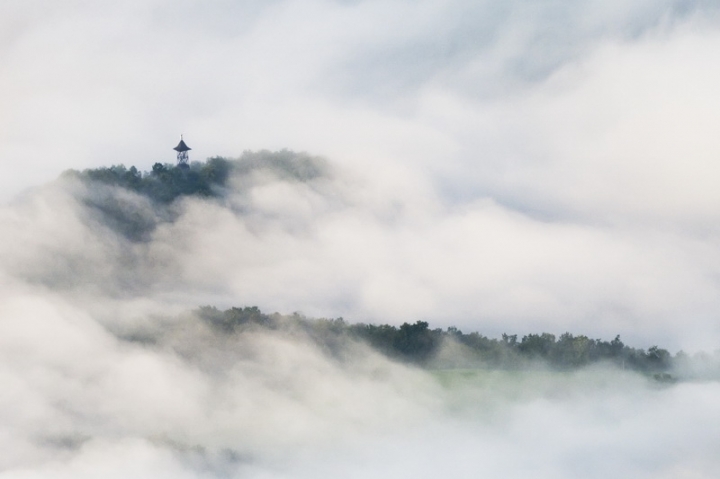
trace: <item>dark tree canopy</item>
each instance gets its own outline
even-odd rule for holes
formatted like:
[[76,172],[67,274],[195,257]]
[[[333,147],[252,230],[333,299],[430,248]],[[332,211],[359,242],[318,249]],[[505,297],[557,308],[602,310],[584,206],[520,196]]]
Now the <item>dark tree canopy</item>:
[[323,159],[287,150],[272,152],[264,150],[256,152],[245,151],[239,159],[231,159],[220,157],[212,157],[203,162],[192,162],[188,168],[181,168],[175,165],[166,163],[155,163],[149,172],[140,172],[134,165],[127,169],[123,164],[93,169],[88,169],[81,172],[70,170],[64,175],[76,177],[84,181],[96,182],[128,189],[145,196],[157,203],[167,204],[182,196],[220,197],[225,194],[228,181],[232,174],[244,175],[257,170],[268,170],[285,179],[305,181],[319,177],[326,173],[326,165]]
[[[268,172],[285,181],[308,181],[327,174],[327,166],[323,159],[286,150],[274,152],[264,151],[246,152],[238,159],[229,159],[221,157],[210,158],[203,162],[194,162],[183,167],[165,163],[154,163],[150,171],[141,172],[134,166],[128,168],[121,164],[82,171],[68,170],[63,176],[77,179],[87,186],[87,191],[81,196],[81,200],[97,218],[98,223],[110,228],[133,241],[147,241],[158,224],[176,219],[178,213],[172,206],[177,199],[190,196],[208,199],[222,200],[230,191],[230,179],[234,176],[238,178],[248,177],[257,171]],[[142,201],[131,201],[125,191],[137,194]]]
[[446,330],[430,328],[427,322],[404,323],[398,327],[386,324],[348,324],[342,318],[332,319],[308,319],[300,315],[283,316],[276,313],[271,315],[264,314],[257,307],[231,308],[225,311],[207,306],[195,311],[198,317],[222,334],[235,334],[246,328],[264,328],[277,329],[290,326],[305,332],[318,344],[330,351],[337,351],[343,338],[363,341],[382,354],[395,359],[420,365],[439,365],[433,362],[438,352],[447,341],[464,346],[466,353],[472,356],[485,367],[508,369],[522,368],[541,363],[560,370],[570,370],[601,362],[612,363],[619,367],[655,375],[664,379],[673,366],[674,359],[669,352],[656,346],[651,347],[646,351],[625,346],[617,335],[612,341],[592,339],[582,335],[576,336],[566,332],[556,339],[555,335],[547,333],[525,335],[519,342],[516,335],[503,334],[500,339],[491,339],[477,332],[465,333],[451,326]]

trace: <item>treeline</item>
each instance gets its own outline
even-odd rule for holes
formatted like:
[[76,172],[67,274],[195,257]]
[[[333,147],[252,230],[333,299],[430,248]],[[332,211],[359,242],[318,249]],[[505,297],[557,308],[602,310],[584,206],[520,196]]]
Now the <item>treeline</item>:
[[230,172],[230,161],[220,157],[215,157],[203,162],[193,162],[189,168],[181,168],[168,164],[155,163],[151,171],[141,172],[134,166],[128,168],[121,164],[93,169],[87,169],[81,172],[71,170],[65,173],[66,176],[74,176],[82,180],[95,182],[125,188],[148,197],[152,200],[159,203],[170,203],[178,197],[183,195],[216,196],[220,193],[219,188],[225,186]]
[[[134,242],[148,241],[158,225],[174,221],[178,216],[178,210],[174,207],[176,199],[189,196],[221,200],[231,193],[241,195],[246,193],[256,179],[255,174],[260,173],[259,177],[270,175],[286,181],[308,181],[327,174],[328,170],[326,162],[320,158],[287,150],[272,152],[264,150],[255,152],[247,151],[235,159],[216,157],[201,162],[195,161],[185,168],[169,164],[155,163],[150,171],[141,172],[135,166],[127,167],[122,164],[80,171],[72,170],[65,171],[62,178],[77,180],[85,186],[84,190],[76,192],[78,198],[100,224]],[[123,189],[138,194],[141,201],[136,201],[123,194]]]
[[[404,323],[398,327],[386,324],[380,325],[359,323],[350,324],[341,319],[309,319],[297,314],[289,316],[263,314],[257,307],[233,308],[223,311],[213,307],[205,306],[196,311],[198,317],[222,333],[231,334],[249,327],[257,327],[273,329],[288,328],[300,329],[319,345],[334,354],[340,354],[345,340],[350,339],[363,341],[379,352],[391,358],[424,366],[444,367],[461,364],[510,369],[523,368],[540,363],[558,369],[574,369],[600,362],[612,363],[622,368],[653,374],[658,379],[670,379],[669,372],[673,367],[674,358],[667,350],[654,346],[646,350],[629,347],[622,342],[618,336],[608,341],[564,333],[558,337],[548,333],[523,335],[520,339],[517,335],[503,334],[501,338],[489,338],[477,332],[465,333],[454,327],[431,329],[427,322]],[[450,349],[451,354],[443,354]]]
[[191,162],[186,169],[167,163],[155,163],[150,171],[141,172],[134,165],[128,168],[122,164],[80,171],[68,170],[63,175],[86,181],[121,187],[143,195],[160,204],[167,204],[182,196],[194,195],[208,197],[224,196],[229,178],[234,174],[241,175],[260,169],[271,170],[278,175],[299,180],[307,180],[322,175],[326,163],[319,158],[287,150],[272,152],[263,150],[255,152],[246,151],[237,159],[214,157],[201,162],[197,161]]

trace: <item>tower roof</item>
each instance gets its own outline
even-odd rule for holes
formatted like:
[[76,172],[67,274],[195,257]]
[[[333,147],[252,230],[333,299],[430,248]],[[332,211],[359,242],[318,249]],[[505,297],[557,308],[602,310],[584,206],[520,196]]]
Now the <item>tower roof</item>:
[[178,145],[175,147],[173,149],[179,152],[183,152],[186,151],[191,150],[185,143],[182,137]]

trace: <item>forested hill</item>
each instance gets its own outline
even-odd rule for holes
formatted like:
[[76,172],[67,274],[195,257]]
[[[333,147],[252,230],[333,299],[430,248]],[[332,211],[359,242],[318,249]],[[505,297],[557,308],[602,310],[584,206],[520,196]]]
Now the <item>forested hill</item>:
[[[63,288],[90,283],[114,295],[141,294],[155,283],[177,269],[172,258],[163,263],[149,250],[126,247],[140,242],[153,243],[153,233],[160,224],[173,222],[183,213],[176,200],[186,196],[201,197],[220,202],[241,218],[253,209],[243,196],[267,175],[285,181],[311,184],[317,179],[329,176],[329,166],[320,158],[284,150],[277,152],[246,152],[237,159],[216,157],[181,168],[168,164],[155,163],[151,171],[141,172],[134,166],[115,165],[110,167],[66,172],[64,178],[78,181],[83,187],[77,190],[77,199],[83,207],[83,219],[99,238],[112,238],[102,244],[112,245],[103,259],[106,263],[113,254],[117,255],[113,276],[98,279],[94,269],[76,267],[72,276],[39,272],[28,280]],[[539,364],[563,370],[574,369],[597,363],[610,363],[622,368],[654,375],[663,380],[687,357],[681,353],[672,356],[667,350],[653,346],[646,350],[626,346],[618,336],[609,341],[565,333],[558,336],[549,333],[518,335],[503,334],[501,338],[489,338],[477,332],[465,333],[455,328],[434,329],[426,322],[405,323],[398,327],[386,324],[351,324],[339,319],[307,319],[298,315],[264,314],[256,308],[234,308],[224,311],[204,306],[193,315],[218,334],[227,335],[241,334],[249,328],[301,331],[323,349],[333,354],[341,354],[348,341],[358,341],[393,359],[430,367],[459,367],[524,368]],[[67,261],[76,265],[77,259],[70,255]],[[115,241],[117,233],[128,242]],[[105,229],[111,230],[113,235],[103,235]],[[186,285],[193,279],[184,278]]]
[[599,363],[611,364],[620,368],[650,374],[660,381],[672,380],[672,372],[686,357],[682,352],[673,357],[667,350],[654,346],[646,350],[630,347],[621,342],[619,335],[610,341],[565,333],[557,337],[552,334],[503,335],[497,339],[486,337],[478,332],[464,333],[456,328],[434,329],[426,322],[405,323],[398,327],[386,324],[348,323],[341,318],[331,319],[309,319],[301,315],[264,314],[257,307],[231,308],[223,311],[207,305],[195,311],[193,317],[207,325],[219,335],[231,336],[259,330],[300,332],[328,353],[335,356],[343,356],[349,340],[364,342],[380,353],[396,360],[433,368],[480,367],[498,369],[523,369],[540,365],[561,370],[571,370]]
[[85,187],[76,193],[77,198],[96,218],[98,223],[134,242],[148,241],[159,224],[176,221],[179,214],[175,206],[176,200],[189,196],[221,201],[234,194],[235,200],[231,206],[236,214],[243,215],[242,206],[237,200],[249,191],[262,177],[272,177],[281,181],[310,184],[316,179],[329,176],[329,165],[321,158],[288,150],[274,151],[263,150],[254,152],[246,151],[237,159],[214,157],[201,162],[195,161],[189,164],[189,168],[181,168],[171,164],[155,163],[150,171],[141,172],[134,166],[127,167],[122,164],[80,171],[71,169],[63,173],[62,179],[79,181]]
[[287,150],[272,152],[264,150],[255,152],[246,151],[237,159],[214,157],[202,162],[196,161],[190,163],[188,168],[179,168],[172,164],[154,163],[151,171],[141,172],[134,165],[128,168],[122,164],[94,169],[87,169],[83,171],[67,170],[63,176],[77,178],[81,180],[122,187],[145,196],[157,203],[166,204],[181,196],[192,195],[211,197],[222,196],[231,175],[242,176],[254,171],[265,169],[271,170],[287,179],[294,179],[302,181],[310,180],[323,175],[327,164],[320,158]]

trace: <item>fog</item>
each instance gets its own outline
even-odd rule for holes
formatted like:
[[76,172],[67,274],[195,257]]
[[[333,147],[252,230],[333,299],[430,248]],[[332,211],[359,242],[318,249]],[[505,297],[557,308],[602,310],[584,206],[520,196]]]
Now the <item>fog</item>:
[[62,234],[71,236],[60,255],[67,264],[80,258],[72,247],[125,264],[122,254],[174,265],[123,276],[122,268],[92,268],[119,288],[164,288],[153,275],[167,275],[166,296],[173,296],[176,282],[191,274],[193,286],[178,296],[187,303],[256,304],[267,310],[395,323],[422,317],[441,327],[481,328],[496,335],[506,331],[575,331],[692,351],[716,349],[720,334],[715,318],[718,308],[717,157],[720,152],[714,131],[720,109],[717,92],[718,9],[714,3],[702,1],[563,2],[539,5],[525,1],[499,2],[308,1],[185,3],[170,6],[167,2],[38,2],[4,2],[0,43],[0,195],[7,204],[24,190],[54,180],[63,170],[123,163],[148,171],[154,162],[173,162],[172,147],[183,132],[196,160],[220,154],[234,158],[246,150],[287,148],[325,157],[335,170],[333,180],[304,186],[270,183],[238,201],[251,202],[259,214],[248,223],[228,221],[226,209],[188,204],[178,224],[161,226],[152,247],[114,249],[91,233],[68,226],[83,218],[63,218],[51,200],[29,200],[14,222],[33,222],[51,229],[32,238],[3,233],[9,263],[31,275],[57,274],[56,281],[81,281],[83,276],[69,277],[58,263],[20,263],[39,244],[55,240],[53,221],[63,222]]
[[[268,2],[66,1],[29,0],[0,4],[0,193],[0,478],[143,477],[151,478],[414,477],[603,477],[714,478],[720,432],[718,365],[720,290],[716,125],[720,124],[718,5],[702,0],[537,2],[452,0],[447,2],[286,0]],[[251,329],[222,335],[192,315],[201,306],[259,306],[263,311],[398,325],[419,320],[489,335],[569,332],[608,340],[620,334],[627,345],[708,353],[682,365],[683,380],[671,384],[603,365],[573,372],[424,369],[394,361],[349,338],[338,351],[328,351],[300,331]],[[183,132],[194,161],[217,155],[234,158],[246,151],[290,149],[291,163],[257,163],[236,173],[216,198],[183,197],[166,206],[121,188],[83,182],[63,171],[121,164],[149,171],[155,162],[174,162],[172,149]]]
[[[720,387],[715,379],[662,384],[640,374],[600,366],[571,372],[422,369],[396,362],[349,338],[337,353],[324,349],[299,330],[254,328],[223,335],[190,313],[200,304],[261,304],[289,314],[293,304],[323,311],[351,312],[350,318],[392,322],[431,316],[451,322],[453,308],[435,309],[428,291],[422,293],[402,271],[421,256],[428,273],[442,274],[448,261],[462,275],[461,261],[478,261],[478,254],[463,243],[483,240],[484,235],[455,241],[486,221],[520,243],[530,231],[537,242],[549,227],[568,245],[598,241],[590,232],[532,222],[490,202],[469,205],[438,220],[442,207],[430,197],[422,212],[397,203],[389,206],[368,195],[362,181],[326,159],[309,159],[318,174],[302,179],[282,168],[260,164],[236,174],[220,198],[183,198],[165,207],[129,191],[66,177],[27,192],[2,209],[2,280],[0,308],[0,365],[3,385],[0,477],[190,477],[410,477],[500,475],[507,477],[608,477],[710,477],[717,465]],[[531,314],[508,307],[476,324],[478,330],[513,327],[506,318]],[[503,259],[493,268],[495,277],[528,274],[526,261]],[[463,299],[462,277],[437,294]],[[148,229],[139,240],[123,228],[124,220]],[[546,261],[573,253],[557,248]],[[484,293],[484,304],[500,286]],[[493,299],[497,311],[506,298]]]
[[[494,335],[545,331],[581,333],[608,339],[618,334],[644,347],[657,343],[674,351],[714,351],[719,332],[711,314],[718,302],[712,274],[717,253],[711,250],[713,240],[700,241],[665,231],[612,230],[604,226],[537,219],[508,208],[489,198],[450,206],[430,189],[411,192],[386,191],[326,159],[307,157],[317,164],[317,176],[301,180],[273,167],[257,167],[235,177],[225,195],[216,201],[182,198],[169,206],[153,207],[149,199],[118,188],[91,186],[67,179],[36,188],[3,209],[2,267],[5,274],[22,282],[93,303],[107,297],[114,301],[157,302],[176,311],[209,304],[221,307],[256,305],[268,312],[299,312],[316,317],[344,317],[351,321],[390,322],[427,320],[439,327],[455,326]],[[127,223],[143,232],[140,241],[127,234]]]

